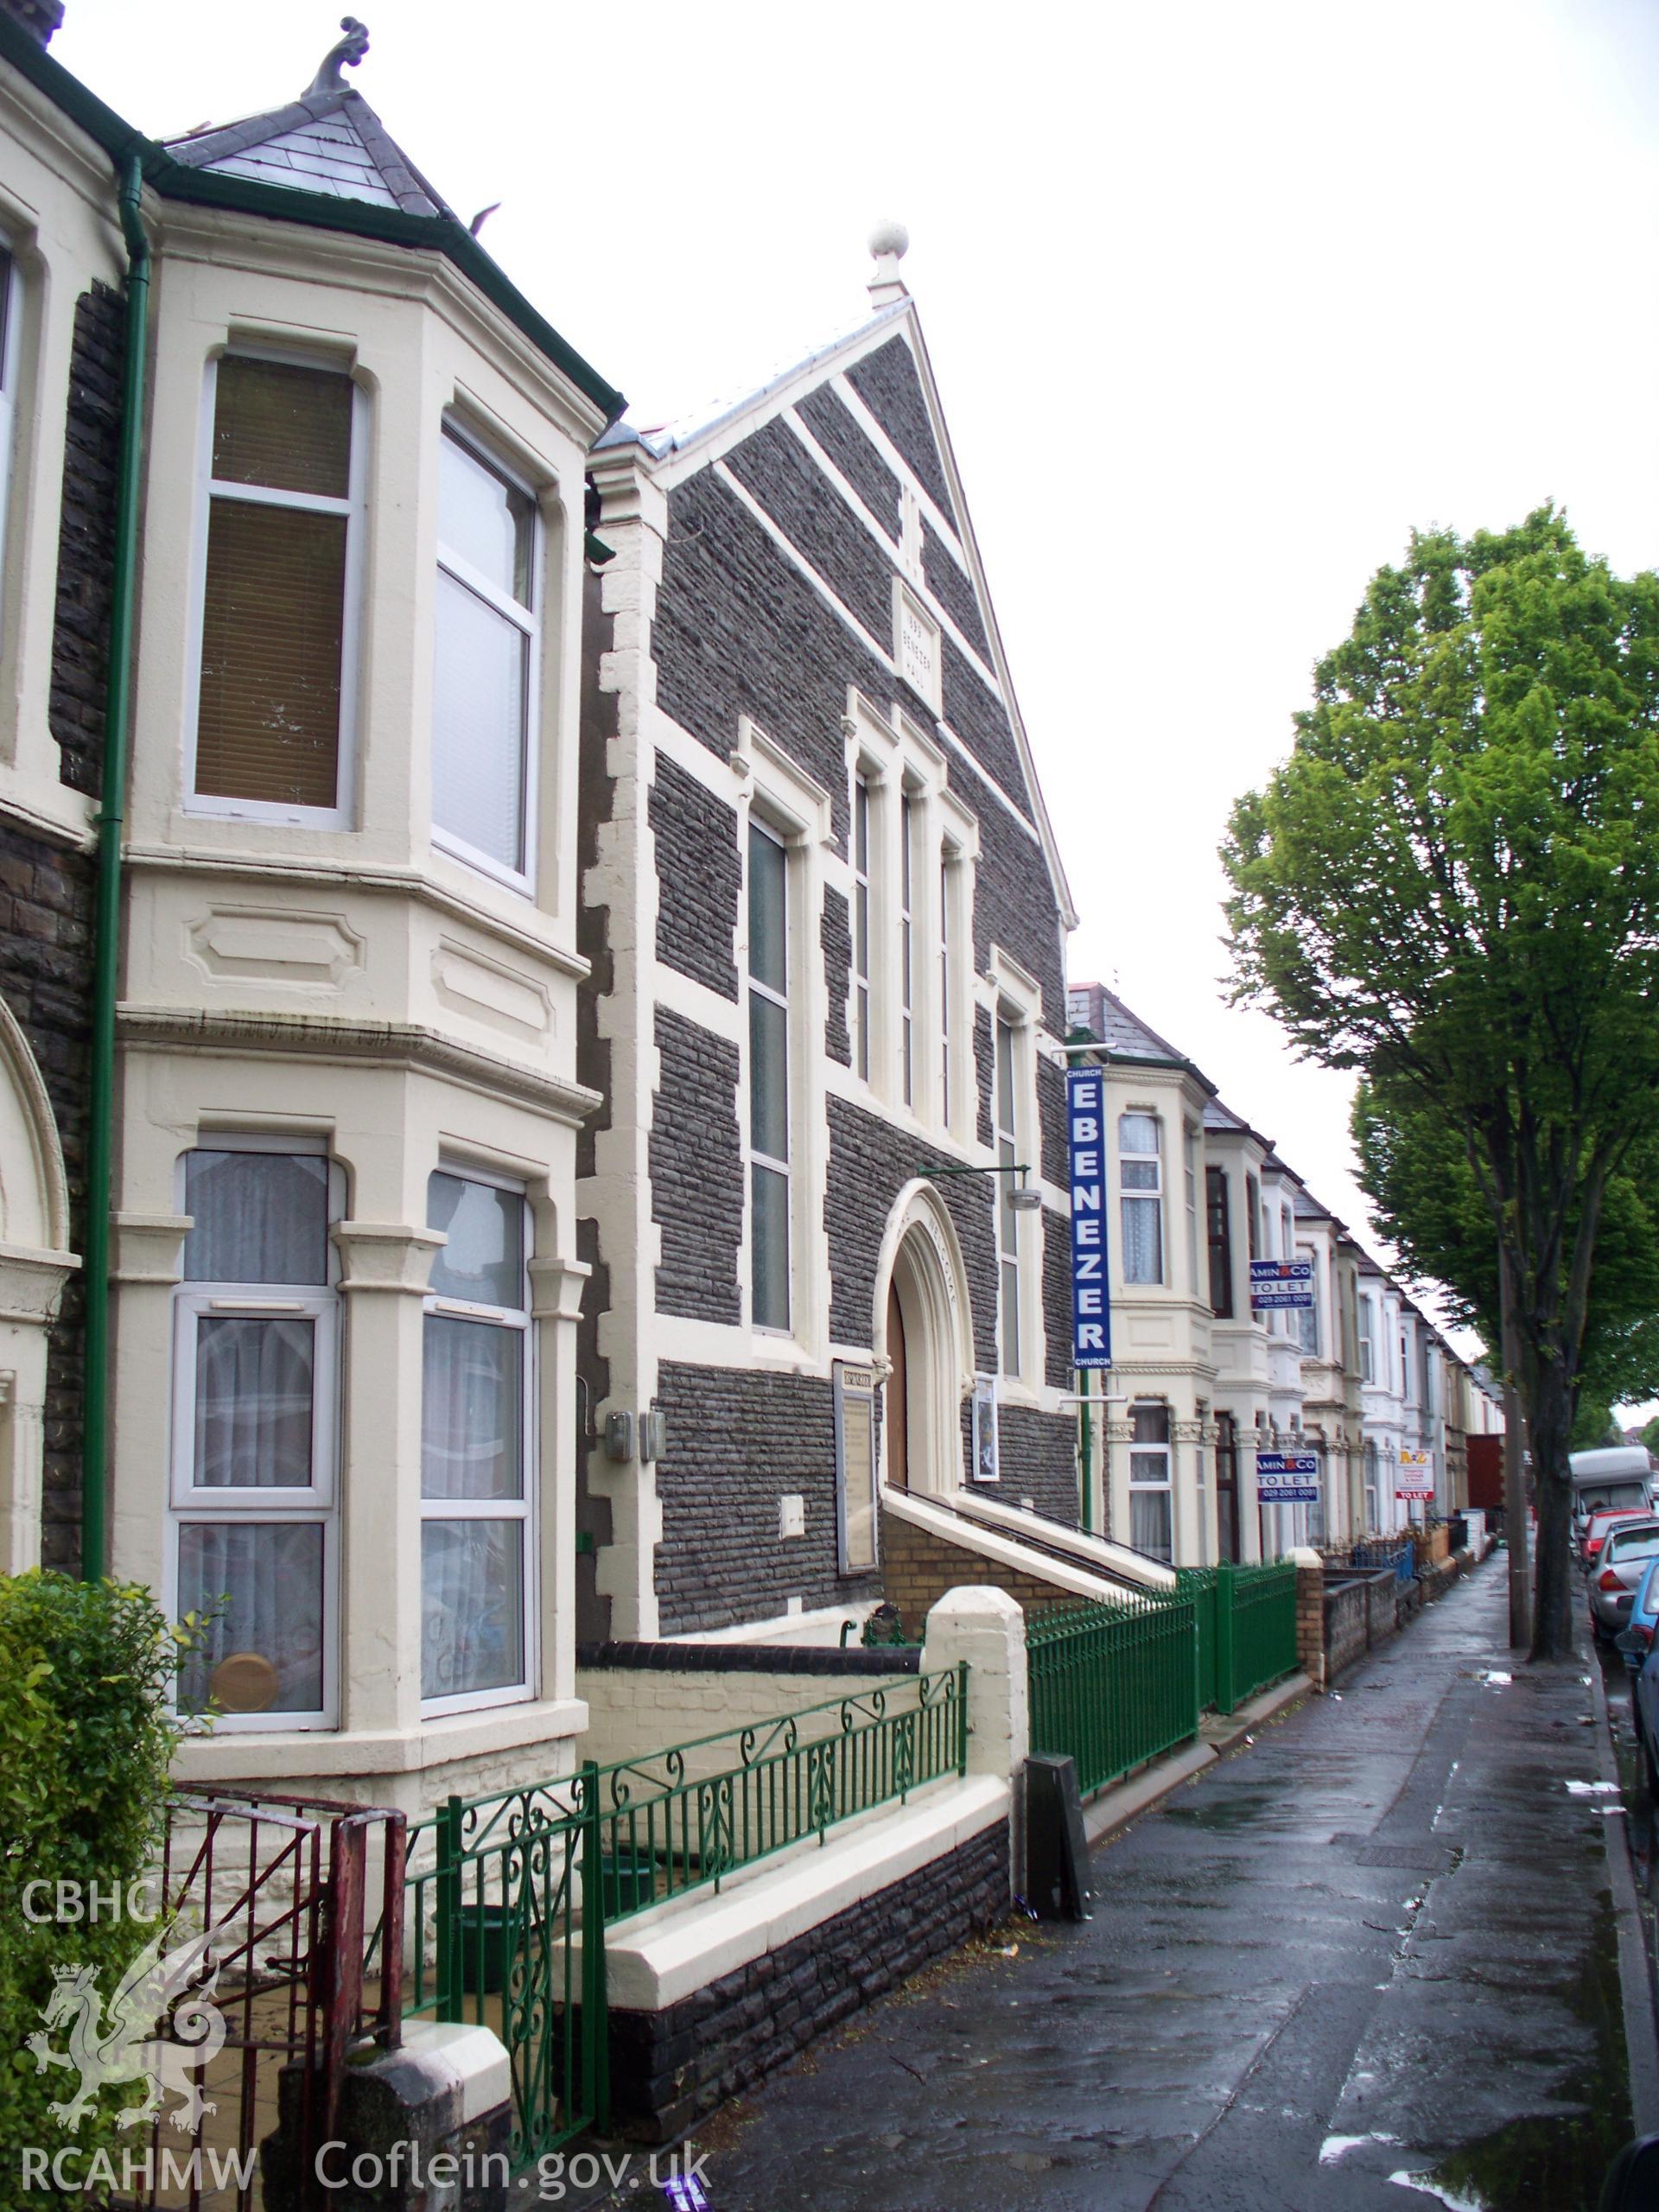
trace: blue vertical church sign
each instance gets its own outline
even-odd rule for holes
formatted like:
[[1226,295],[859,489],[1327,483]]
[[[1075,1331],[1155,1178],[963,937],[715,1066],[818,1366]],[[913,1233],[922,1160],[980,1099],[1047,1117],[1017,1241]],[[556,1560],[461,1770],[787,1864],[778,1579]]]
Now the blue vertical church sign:
[[1072,1321],[1072,1365],[1078,1370],[1104,1370],[1111,1365],[1103,1130],[1103,1078],[1098,1069],[1074,1068],[1067,1075],[1067,1119],[1071,1197],[1071,1263]]

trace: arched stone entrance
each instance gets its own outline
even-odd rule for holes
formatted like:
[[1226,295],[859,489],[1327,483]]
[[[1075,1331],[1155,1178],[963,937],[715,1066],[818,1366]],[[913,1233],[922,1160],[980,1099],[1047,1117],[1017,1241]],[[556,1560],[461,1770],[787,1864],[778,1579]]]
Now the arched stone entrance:
[[0,1572],[18,1573],[41,1560],[42,1472],[48,1332],[56,1314],[64,1281],[79,1262],[68,1249],[67,1186],[55,1122],[38,1066],[16,1018],[0,1000]]
[[929,1184],[917,1181],[902,1192],[887,1224],[878,1268],[874,1342],[878,1368],[883,1376],[883,1468],[889,1485],[936,1495],[955,1490],[962,1480],[963,1457],[961,1407],[972,1388],[973,1358],[971,1318],[959,1244],[948,1211]]

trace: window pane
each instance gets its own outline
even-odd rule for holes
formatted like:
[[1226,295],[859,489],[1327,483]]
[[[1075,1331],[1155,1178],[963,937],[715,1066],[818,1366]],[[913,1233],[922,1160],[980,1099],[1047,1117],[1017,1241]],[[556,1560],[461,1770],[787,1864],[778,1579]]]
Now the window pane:
[[1012,1132],[1015,1129],[1014,1096],[1013,1050],[1013,1030],[1007,1023],[999,1020],[996,1025],[995,1050],[999,1128]]
[[451,435],[441,440],[439,531],[442,545],[454,552],[503,592],[527,607],[531,601],[532,502],[524,492],[510,485]]
[[524,1496],[523,1457],[524,1332],[518,1329],[429,1313],[424,1319],[422,1492],[427,1498],[517,1500]]
[[753,1323],[760,1327],[787,1329],[790,1319],[788,1179],[756,1163],[752,1169],[752,1288]]
[[785,1008],[752,991],[749,995],[751,1074],[751,1149],[779,1160],[788,1160],[787,1017]]
[[211,503],[204,607],[195,774],[196,792],[296,806],[334,807],[337,803],[346,524],[344,517],[259,505],[218,496]]
[[1016,1376],[1020,1370],[1019,1274],[1017,1262],[1003,1261],[1001,1270],[1001,1373]]
[[221,359],[217,372],[213,468],[214,479],[341,499],[348,496],[353,386],[349,378],[336,372],[232,355]]
[[1161,1239],[1161,1206],[1160,1199],[1124,1198],[1122,1202],[1123,1256],[1123,1279],[1126,1283],[1155,1284],[1162,1281]]
[[1167,1561],[1172,1555],[1171,1495],[1166,1490],[1130,1491],[1130,1543],[1134,1549]]
[[519,1686],[525,1675],[524,1597],[524,1523],[516,1520],[426,1521],[423,1526],[423,1695],[429,1699]]
[[194,1479],[198,1486],[238,1488],[308,1487],[311,1483],[316,1325],[312,1319],[197,1316]]
[[327,1281],[327,1162],[319,1156],[200,1149],[187,1154],[185,1205],[194,1224],[185,1243],[184,1279],[193,1281],[321,1285]]
[[525,728],[530,639],[523,630],[442,569],[438,574],[432,741],[432,810],[435,826],[505,868],[520,872],[524,863]]
[[448,1242],[434,1257],[428,1281],[434,1294],[516,1311],[524,1310],[524,1200],[517,1194],[439,1171],[429,1178],[427,1226],[447,1234]]
[[749,973],[780,995],[786,995],[785,853],[781,845],[753,825],[749,839]]
[[1123,1189],[1156,1191],[1159,1187],[1160,1176],[1159,1165],[1155,1160],[1126,1159],[1119,1166]]
[[219,1524],[184,1523],[180,1531],[179,1611],[216,1614],[203,1645],[180,1672],[179,1699],[185,1709],[199,1709],[213,1696],[229,1711],[314,1713],[321,1709],[324,1697],[324,1529],[318,1522],[262,1524],[239,1521]]
[[1138,1403],[1131,1408],[1132,1439],[1135,1444],[1167,1446],[1170,1439],[1170,1415],[1167,1405],[1161,1402]]
[[1137,1114],[1126,1114],[1119,1117],[1120,1150],[1125,1153],[1156,1154],[1160,1151],[1158,1123],[1154,1116]]

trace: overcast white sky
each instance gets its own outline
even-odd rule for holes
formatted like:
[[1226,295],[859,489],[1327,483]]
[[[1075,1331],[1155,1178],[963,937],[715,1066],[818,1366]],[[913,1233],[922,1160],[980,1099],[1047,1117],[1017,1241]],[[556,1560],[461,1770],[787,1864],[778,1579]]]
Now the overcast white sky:
[[[1224,1005],[1217,847],[1230,803],[1285,753],[1313,662],[1344,633],[1369,575],[1420,524],[1503,525],[1548,495],[1565,504],[1585,543],[1627,572],[1659,558],[1655,358],[1659,178],[1659,7],[1649,0],[1117,0],[995,10],[937,0],[843,0],[831,10],[740,0],[611,10],[543,0],[365,0],[372,50],[353,81],[462,216],[499,199],[485,241],[515,280],[649,422],[750,385],[862,313],[872,221],[898,216],[1013,672],[1082,918],[1070,953],[1073,978],[1103,977],[1197,1061],[1335,1209],[1361,1227],[1342,1079],[1293,1064],[1272,1023]],[[160,136],[274,105],[300,92],[336,34],[334,10],[307,0],[73,0],[53,53],[137,125]]]

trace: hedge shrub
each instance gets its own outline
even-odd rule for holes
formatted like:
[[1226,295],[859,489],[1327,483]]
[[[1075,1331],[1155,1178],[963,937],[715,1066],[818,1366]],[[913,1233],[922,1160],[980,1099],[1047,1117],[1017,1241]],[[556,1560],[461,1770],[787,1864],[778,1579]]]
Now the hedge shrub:
[[[100,2148],[137,2151],[144,2136],[117,2129],[117,2113],[143,2094],[135,2086],[108,2090],[72,2136],[49,2114],[48,2105],[73,2094],[79,2075],[56,2069],[40,2073],[24,2040],[40,2026],[57,1965],[92,1963],[106,2002],[125,1968],[157,1931],[145,1922],[103,1915],[96,1921],[32,1923],[23,1912],[24,1885],[36,1879],[125,1892],[150,1872],[160,1840],[170,1761],[181,1732],[168,1707],[182,1641],[145,1588],[36,1572],[0,1580],[0,2204],[14,2202],[24,2147],[56,2151],[72,2143],[87,2160]],[[38,1892],[30,1900],[37,1912],[47,1906]]]

